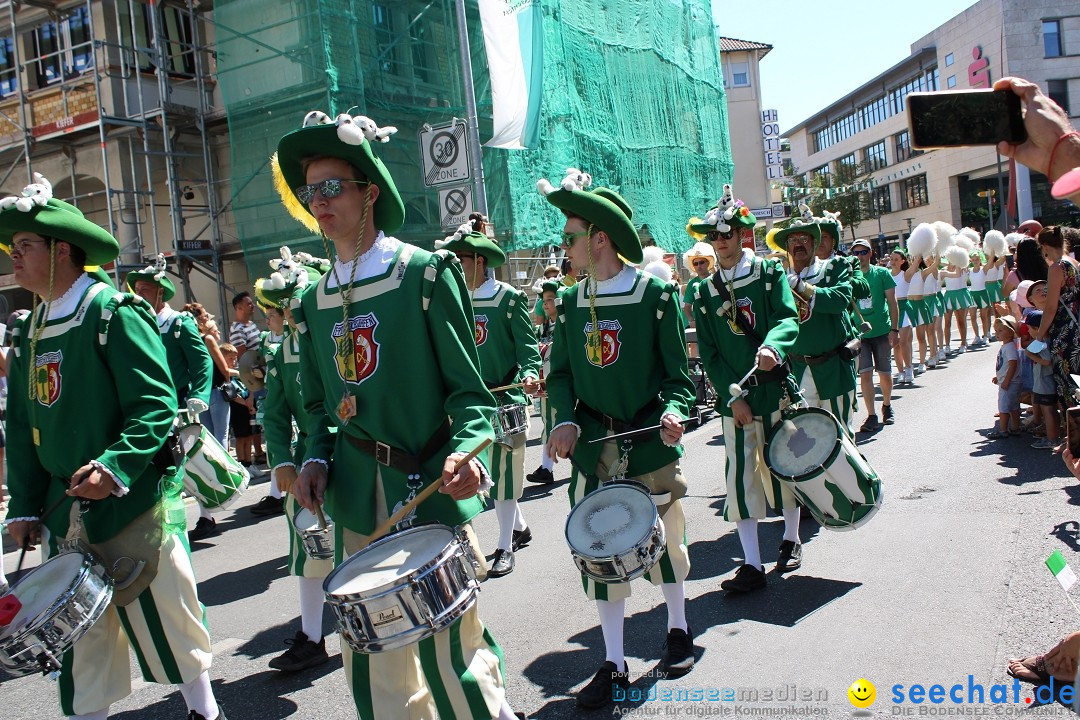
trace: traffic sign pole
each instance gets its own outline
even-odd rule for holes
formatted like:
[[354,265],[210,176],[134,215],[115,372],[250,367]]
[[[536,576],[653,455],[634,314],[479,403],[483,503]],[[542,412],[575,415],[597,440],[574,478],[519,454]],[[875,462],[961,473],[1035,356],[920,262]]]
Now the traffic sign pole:
[[467,130],[469,134],[469,142],[473,150],[470,155],[474,188],[474,200],[477,211],[488,215],[485,182],[482,161],[482,148],[479,137],[473,75],[464,0],[456,0],[455,4],[458,30],[467,116]]

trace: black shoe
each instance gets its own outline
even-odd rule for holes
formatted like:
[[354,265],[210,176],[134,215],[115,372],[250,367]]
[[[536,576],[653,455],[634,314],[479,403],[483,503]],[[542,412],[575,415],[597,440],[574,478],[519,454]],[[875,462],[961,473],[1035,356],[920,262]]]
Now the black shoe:
[[767,583],[766,577],[763,571],[751,565],[743,564],[736,573],[734,577],[724,580],[721,584],[721,588],[725,590],[737,593],[746,593],[761,589],[766,587]]
[[780,544],[778,559],[776,565],[776,570],[781,573],[793,571],[799,569],[801,565],[802,548],[801,544],[785,540]]
[[512,552],[516,552],[521,548],[527,546],[533,538],[530,527],[527,527],[522,531],[514,530],[512,536]]
[[882,405],[882,423],[886,425],[895,424],[894,415],[890,404]]
[[327,662],[329,658],[325,649],[325,639],[321,639],[318,643],[311,641],[302,631],[298,631],[293,639],[285,639],[285,644],[290,646],[289,649],[269,662],[270,668],[286,672],[295,672]]
[[675,629],[669,630],[664,645],[661,661],[661,668],[669,678],[675,678],[683,676],[693,669],[695,662],[693,647],[693,637],[692,630],[688,626],[687,630]]
[[271,496],[264,496],[259,502],[249,508],[250,512],[254,515],[259,516],[270,516],[284,513],[284,497],[278,498],[274,498]]
[[220,530],[217,529],[215,519],[211,518],[200,517],[192,530],[188,532],[189,543],[220,535]]
[[876,413],[867,417],[860,429],[860,432],[873,432],[881,428],[880,427]]
[[619,672],[614,663],[609,661],[605,661],[588,684],[582,690],[578,692],[576,700],[578,707],[585,709],[599,709],[612,702],[614,686],[619,686],[625,698],[625,692],[630,686],[628,675],[628,666],[624,665],[624,672]]
[[533,472],[527,475],[525,479],[530,483],[541,484],[550,484],[554,482],[554,476],[552,470],[542,467],[539,467]]
[[515,564],[514,552],[501,549],[497,549],[488,572],[488,577],[499,577],[507,575],[514,570]]
[[[204,716],[193,710],[187,715],[187,720],[207,720]],[[216,720],[227,720],[227,719],[222,708],[219,704],[217,707],[218,713]]]

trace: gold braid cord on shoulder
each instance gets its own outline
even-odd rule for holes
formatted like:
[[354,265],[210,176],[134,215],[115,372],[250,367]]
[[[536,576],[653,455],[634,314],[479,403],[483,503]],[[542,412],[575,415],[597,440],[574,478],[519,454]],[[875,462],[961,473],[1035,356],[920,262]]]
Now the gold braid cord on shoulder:
[[[50,242],[50,264],[48,294],[41,322],[35,325],[31,338],[30,351],[27,365],[29,409],[30,419],[36,446],[40,443],[37,427],[34,422],[34,416],[38,398],[35,380],[36,372],[36,349],[48,319],[53,299],[55,275],[55,254],[56,242]],[[36,321],[38,306],[38,295],[34,292],[31,321]]]
[[[338,344],[337,352],[344,368],[343,376],[348,376],[352,366],[352,379],[356,379],[356,369],[351,337],[348,326],[350,317],[351,287],[355,277],[369,211],[370,185],[364,191],[363,209],[361,219],[361,227],[356,240],[347,283],[343,283],[339,275],[334,257],[331,253],[330,242],[326,235],[320,231],[325,250],[332,263],[331,267],[342,301],[343,323],[343,335]],[[351,367],[349,358],[353,358]],[[347,382],[345,388],[347,394]]]

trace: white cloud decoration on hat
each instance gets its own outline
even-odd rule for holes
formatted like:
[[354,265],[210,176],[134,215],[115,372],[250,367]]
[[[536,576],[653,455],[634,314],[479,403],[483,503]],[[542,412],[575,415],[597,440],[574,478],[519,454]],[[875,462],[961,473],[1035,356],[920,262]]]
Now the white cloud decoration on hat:
[[736,211],[736,203],[731,184],[724,184],[722,195],[715,206],[706,213],[703,224],[715,226],[718,232],[728,232],[731,228],[727,221],[732,219]]
[[167,261],[164,254],[160,253],[153,258],[152,263],[138,273],[142,275],[148,275],[152,274],[153,280],[159,281],[166,275]]
[[554,186],[545,178],[541,178],[537,183],[538,190],[542,195],[546,196],[559,189],[562,189],[569,192],[576,190],[583,191],[589,188],[592,184],[592,176],[576,168],[567,168],[565,177],[560,182],[559,187]]
[[369,143],[376,142],[387,143],[390,137],[397,132],[397,128],[393,126],[385,126],[380,128],[375,121],[366,116],[360,115],[353,116],[348,113],[342,113],[333,118],[321,111],[315,110],[308,113],[304,118],[302,127],[333,124],[337,126],[337,134],[340,141],[350,145],[361,145],[366,139]]
[[36,207],[46,205],[48,201],[53,198],[53,189],[51,183],[40,173],[34,172],[33,177],[34,182],[25,186],[20,196],[10,196],[0,199],[0,211],[14,207],[22,212],[28,212]]
[[300,287],[306,286],[308,279],[308,274],[296,260],[287,246],[281,246],[280,251],[281,259],[270,259],[269,264],[274,271],[263,285],[263,290],[283,290],[290,284]]
[[436,240],[434,246],[436,250],[443,248],[452,243],[460,240],[473,231],[471,222],[464,222],[452,234],[447,236],[442,240]]

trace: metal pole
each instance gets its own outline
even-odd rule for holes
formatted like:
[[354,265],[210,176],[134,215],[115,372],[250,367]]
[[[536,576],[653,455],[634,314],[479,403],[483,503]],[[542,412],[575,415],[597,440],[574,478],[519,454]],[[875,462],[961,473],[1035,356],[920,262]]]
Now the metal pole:
[[992,211],[993,190],[986,192],[986,194],[988,205],[988,217],[990,229],[993,229],[994,225],[994,221]]
[[464,0],[455,0],[455,6],[458,29],[467,117],[467,129],[470,147],[474,150],[469,154],[473,178],[475,206],[478,211],[487,216],[488,212],[482,156],[482,148],[479,137],[473,75]]

